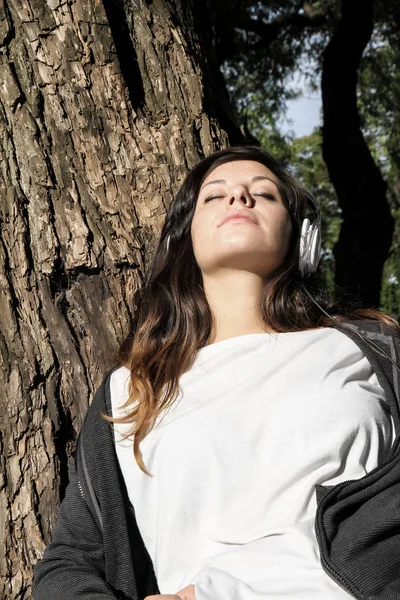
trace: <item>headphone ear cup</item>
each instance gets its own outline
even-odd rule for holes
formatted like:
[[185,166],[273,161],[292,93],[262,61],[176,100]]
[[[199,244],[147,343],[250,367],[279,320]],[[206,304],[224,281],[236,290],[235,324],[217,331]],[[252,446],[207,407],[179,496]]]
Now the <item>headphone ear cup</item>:
[[309,263],[309,273],[315,272],[318,266],[320,258],[321,252],[321,231],[318,223],[314,222],[312,226],[312,231],[309,250],[309,255],[308,259]]
[[303,277],[312,273],[316,270],[319,262],[321,250],[321,234],[319,225],[317,221],[315,221],[311,224],[310,220],[306,218],[303,221],[300,239],[300,245],[299,268]]
[[307,268],[307,257],[308,243],[310,231],[310,220],[306,218],[303,220],[302,227],[300,237],[299,262],[299,268],[303,277],[306,274]]

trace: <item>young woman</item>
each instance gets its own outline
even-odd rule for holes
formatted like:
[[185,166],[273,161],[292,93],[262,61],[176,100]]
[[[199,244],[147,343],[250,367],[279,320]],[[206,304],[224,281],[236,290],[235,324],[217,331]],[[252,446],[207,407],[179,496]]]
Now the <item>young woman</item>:
[[168,211],[159,242],[145,281],[133,300],[135,319],[131,333],[120,348],[119,362],[106,376],[91,405],[78,441],[77,457],[71,466],[70,481],[50,543],[34,571],[34,599],[67,599],[226,600],[291,599],[400,598],[398,517],[400,416],[398,375],[399,325],[395,319],[372,309],[344,308],[330,301],[313,276],[319,257],[320,214],[310,194],[267,153],[256,147],[231,147],[207,157],[191,170]]

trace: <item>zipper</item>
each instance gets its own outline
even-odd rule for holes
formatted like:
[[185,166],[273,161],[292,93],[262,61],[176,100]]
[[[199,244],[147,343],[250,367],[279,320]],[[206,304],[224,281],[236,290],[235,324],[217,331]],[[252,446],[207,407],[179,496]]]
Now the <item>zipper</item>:
[[85,503],[88,505],[82,486],[78,473],[78,461],[79,447],[80,437],[79,435],[76,443],[76,447],[75,460],[74,458],[75,464],[75,477],[78,487],[81,496]]
[[85,496],[84,496],[82,488],[78,475],[76,473],[76,477],[79,490],[82,497],[85,502],[86,503],[87,503],[86,500]]
[[[90,479],[83,447],[81,439],[82,431],[78,436],[76,447],[76,455],[75,459],[76,463],[76,479],[80,494],[88,507],[91,513],[94,513],[100,530],[103,531],[101,510]],[[105,384],[105,397],[107,414],[112,417],[111,399],[110,386],[109,382],[111,373],[118,367],[114,367],[108,374],[108,378]],[[79,462],[82,467],[82,482],[79,476],[78,472]],[[86,497],[83,489],[88,492]]]
[[[82,443],[80,435],[77,442],[76,465],[76,477],[79,490],[82,497],[92,514],[94,513],[99,527],[102,532],[103,529],[101,511],[94,491],[90,479]],[[78,473],[79,463],[78,456],[82,467],[83,482],[81,480]],[[88,492],[88,497],[84,495],[83,486]],[[81,484],[84,483],[84,486]]]

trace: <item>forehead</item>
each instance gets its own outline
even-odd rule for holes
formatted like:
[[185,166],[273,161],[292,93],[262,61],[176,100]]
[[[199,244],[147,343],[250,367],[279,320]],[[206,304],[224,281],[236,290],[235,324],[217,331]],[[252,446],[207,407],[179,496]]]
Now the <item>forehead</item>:
[[278,177],[266,166],[256,161],[248,160],[238,160],[236,161],[231,161],[220,165],[213,169],[206,177],[203,182],[203,185],[215,179],[223,179],[228,183],[234,183],[238,181],[250,179],[255,176],[266,176],[278,185],[279,181]]

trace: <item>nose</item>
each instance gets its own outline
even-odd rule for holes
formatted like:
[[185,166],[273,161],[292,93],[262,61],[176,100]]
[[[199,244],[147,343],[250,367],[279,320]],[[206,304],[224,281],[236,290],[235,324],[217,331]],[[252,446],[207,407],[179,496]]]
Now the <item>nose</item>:
[[241,201],[248,205],[252,206],[253,200],[246,187],[242,184],[238,184],[233,186],[228,195],[229,204],[233,204],[233,202]]

